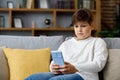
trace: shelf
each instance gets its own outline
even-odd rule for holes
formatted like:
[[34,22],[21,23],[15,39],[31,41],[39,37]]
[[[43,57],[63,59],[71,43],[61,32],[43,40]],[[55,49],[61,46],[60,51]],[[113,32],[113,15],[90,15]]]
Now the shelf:
[[[77,10],[75,9],[32,9],[20,8],[11,9],[5,8],[1,8],[0,11],[17,11],[21,12],[22,11],[29,12],[33,11],[31,12],[55,12],[53,11],[58,12],[75,12]],[[96,12],[96,10],[91,10],[92,12]]]
[[9,11],[11,9],[5,8],[0,8],[0,11]]
[[53,9],[26,9],[20,8],[22,9],[11,9],[11,11],[23,11],[27,12],[32,11],[32,12],[36,11],[47,12],[53,12],[55,10]]
[[66,30],[70,31],[73,31],[73,28],[0,28],[0,30],[24,30],[22,31],[27,30],[40,30],[43,31],[41,30],[49,31],[47,30],[53,31],[57,30],[58,31],[68,31]]
[[0,28],[1,31],[6,30],[12,31],[15,30],[19,31],[20,30],[26,31],[27,30],[33,30],[33,28]]
[[[57,0],[49,0],[50,7],[48,8],[40,8],[39,6],[39,2],[35,2],[39,0],[33,0],[34,2],[32,3],[30,4],[32,5],[31,8],[28,9],[28,8],[22,6],[23,4],[23,0],[13,0],[14,6],[15,7],[11,9],[7,8],[7,1],[5,0],[1,0],[0,7],[0,16],[4,16],[4,21],[5,25],[2,27],[0,27],[0,31],[2,31],[2,34],[9,34],[9,31],[11,35],[13,30],[14,31],[13,35],[16,32],[21,32],[19,33],[25,32],[26,34],[26,31],[28,35],[32,35],[33,36],[45,34],[50,35],[48,34],[53,35],[51,34],[55,35],[57,34],[62,35],[71,34],[72,31],[73,33],[73,28],[70,27],[71,23],[71,18],[75,11],[77,11],[79,9],[78,7],[79,3],[78,5],[79,0],[64,0],[68,2],[72,1],[74,3],[70,3],[68,6],[66,3],[64,6],[64,7],[65,8],[61,8],[62,6],[56,6]],[[100,5],[100,1],[98,0],[94,0],[95,2],[95,9],[90,9],[93,13],[95,17],[95,29],[97,33],[101,30],[101,24]],[[16,18],[20,18],[22,22],[22,28],[15,28],[15,24],[14,19]],[[48,26],[44,23],[45,19],[50,19],[51,23],[49,26],[49,29]],[[22,7],[20,8],[16,8],[18,4]],[[33,21],[34,23],[34,28],[33,25]],[[66,5],[67,5],[67,9],[66,6]],[[30,0],[26,0],[28,1]],[[65,33],[62,33],[63,32]]]
[[73,31],[73,28],[34,28],[34,30],[38,30],[51,31]]

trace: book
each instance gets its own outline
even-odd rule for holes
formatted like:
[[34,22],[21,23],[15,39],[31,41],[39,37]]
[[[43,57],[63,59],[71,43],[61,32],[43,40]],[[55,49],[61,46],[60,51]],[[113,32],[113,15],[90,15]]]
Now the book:
[[22,7],[25,8],[26,8],[27,0],[23,0],[22,3]]
[[63,56],[61,51],[51,51],[52,58],[55,64],[60,65],[58,66],[63,66],[64,65],[64,61]]
[[27,2],[26,7],[30,9],[31,7],[32,9],[32,0],[27,0]]
[[83,0],[78,0],[78,9],[84,8],[83,7]]
[[75,5],[74,6],[74,1],[72,0],[70,0],[69,4],[70,2],[70,9],[74,9]]
[[119,17],[120,15],[120,4],[117,4],[116,7],[116,16]]
[[49,8],[48,0],[40,0],[39,3],[39,8]]
[[34,0],[35,5],[34,6],[35,8],[39,8],[39,0]]
[[91,9],[95,9],[95,0],[91,0],[90,3],[90,7]]
[[4,27],[4,16],[0,16],[0,27]]
[[64,5],[65,3],[64,7],[65,9],[69,9],[70,7],[70,1],[64,1]]
[[63,1],[59,0],[58,0],[56,4],[56,7],[59,9],[64,9],[65,7],[65,1],[61,0]]
[[91,9],[90,8],[90,0],[83,0],[83,8]]

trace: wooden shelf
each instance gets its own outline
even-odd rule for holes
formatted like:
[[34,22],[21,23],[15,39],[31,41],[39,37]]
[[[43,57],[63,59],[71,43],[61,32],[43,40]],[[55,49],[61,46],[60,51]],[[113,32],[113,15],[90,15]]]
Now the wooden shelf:
[[[10,31],[12,34],[12,31],[31,31],[31,35],[35,36],[40,34],[39,33],[39,31],[41,35],[43,30],[44,33],[43,34],[47,33],[48,31],[51,35],[54,30],[54,32],[56,31],[56,33],[54,33],[53,32],[54,36],[57,32],[57,31],[61,31],[60,36],[61,35],[65,35],[63,34],[65,33],[61,34],[63,32],[73,32],[73,28],[70,28],[69,26],[71,23],[71,16],[72,16],[74,12],[78,10],[78,0],[73,0],[74,2],[74,8],[72,9],[66,9],[68,8],[63,9],[59,9],[55,7],[43,9],[44,8],[38,8],[40,7],[36,8],[35,5],[38,3],[33,2],[32,4],[32,8],[28,9],[29,8],[16,8],[16,6],[13,6],[15,7],[11,9],[7,8],[6,9],[6,4],[3,3],[5,3],[4,1],[6,0],[1,0],[2,2],[1,1],[0,5],[2,5],[0,9],[0,16],[4,16],[5,23],[4,27],[1,27],[0,30],[1,31],[4,33],[3,31],[7,31],[5,33],[8,31]],[[101,30],[101,16],[100,12],[101,14],[100,3],[101,5],[100,0],[95,0],[95,9],[91,9],[91,10],[94,14],[95,18],[95,29],[97,33]],[[22,20],[22,24],[23,28],[15,28],[14,23],[14,17],[20,17]],[[51,21],[50,28],[46,28],[48,27],[44,24],[44,20],[47,18],[49,18]],[[17,0],[13,0],[14,4],[15,5],[19,3],[20,5],[22,2],[22,0],[18,2]],[[36,27],[34,28],[32,28],[32,22],[35,21],[36,23]],[[55,4],[54,5],[56,5],[55,2],[56,1],[58,0],[53,0],[50,2]],[[51,5],[52,7],[53,5],[53,4]],[[51,34],[50,32],[51,30]],[[63,27],[60,27],[61,26]]]
[[0,30],[3,30],[1,31],[6,30],[12,31],[13,30],[19,30],[17,31],[22,30],[24,31],[29,30],[33,30],[33,28],[0,28]]
[[34,28],[34,30],[42,30],[49,31],[47,30],[54,31],[69,31],[67,30],[72,31],[73,31],[73,28]]

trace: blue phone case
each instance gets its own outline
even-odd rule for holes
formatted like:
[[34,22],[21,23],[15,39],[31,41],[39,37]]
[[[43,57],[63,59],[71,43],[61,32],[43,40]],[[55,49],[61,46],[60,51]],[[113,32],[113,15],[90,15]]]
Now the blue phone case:
[[52,58],[55,64],[60,65],[58,66],[63,66],[64,64],[64,60],[62,54],[62,52],[60,51],[51,51]]

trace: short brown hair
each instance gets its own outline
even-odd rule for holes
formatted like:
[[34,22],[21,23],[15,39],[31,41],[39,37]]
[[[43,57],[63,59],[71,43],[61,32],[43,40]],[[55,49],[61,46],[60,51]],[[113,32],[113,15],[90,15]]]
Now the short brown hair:
[[78,11],[73,14],[72,19],[72,24],[73,26],[76,22],[81,21],[87,21],[91,26],[91,24],[93,21],[93,15],[91,11],[87,9],[79,9]]

